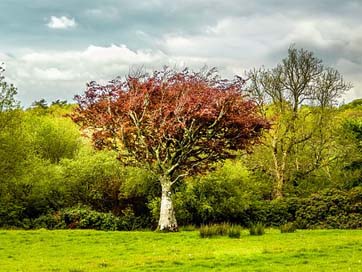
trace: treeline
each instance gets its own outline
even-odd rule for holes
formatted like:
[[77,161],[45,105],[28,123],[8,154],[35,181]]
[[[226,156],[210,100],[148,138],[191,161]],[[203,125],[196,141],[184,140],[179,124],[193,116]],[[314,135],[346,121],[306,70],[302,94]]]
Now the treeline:
[[[177,220],[180,225],[198,225],[210,223],[229,222],[246,226],[258,222],[273,226],[294,222],[298,228],[362,228],[362,98],[338,107],[334,104],[337,98],[351,87],[335,70],[322,66],[321,62],[307,51],[290,48],[288,57],[273,70],[250,70],[245,90],[258,104],[261,114],[271,121],[271,128],[264,132],[259,144],[235,154],[235,159],[217,163],[205,174],[191,176],[178,180],[171,189]],[[35,101],[29,109],[22,109],[15,99],[16,88],[6,82],[0,71],[0,228],[90,228],[110,230],[128,230],[144,228],[156,228],[160,213],[161,187],[157,177],[146,169],[122,165],[115,151],[93,149],[88,131],[82,131],[69,117],[77,106],[58,100],[48,105],[45,100]]]
[[[40,227],[55,228],[77,228],[120,229],[155,228],[159,215],[160,197],[161,189],[156,177],[142,169],[122,166],[117,159],[117,153],[110,151],[97,151],[92,148],[88,139],[82,136],[78,128],[67,116],[75,106],[55,104],[49,107],[36,105],[26,110],[14,109],[0,113],[0,171],[0,227],[36,228]],[[218,164],[215,170],[203,175],[187,178],[185,182],[177,184],[174,190],[174,202],[177,218],[180,225],[194,224],[198,225],[214,222],[232,222],[247,226],[253,222],[263,222],[270,225],[278,225],[290,221],[297,221],[300,227],[328,227],[351,228],[361,227],[362,197],[362,161],[361,157],[362,123],[362,100],[356,100],[350,103],[334,109],[335,113],[332,131],[334,135],[333,150],[329,150],[333,163],[329,164],[327,169],[320,169],[309,175],[301,176],[294,174],[295,178],[285,189],[285,198],[273,201],[273,179],[264,170],[258,160],[268,160],[261,152],[262,146],[255,148],[254,153],[241,155],[237,159]]]

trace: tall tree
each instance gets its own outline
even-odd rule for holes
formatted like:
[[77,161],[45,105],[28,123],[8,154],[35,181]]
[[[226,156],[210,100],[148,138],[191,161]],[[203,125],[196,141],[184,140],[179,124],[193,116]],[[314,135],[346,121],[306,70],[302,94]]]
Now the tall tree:
[[[339,72],[331,68],[323,66],[322,61],[315,57],[313,53],[303,49],[297,49],[292,46],[288,51],[288,56],[276,67],[269,70],[263,69],[248,71],[249,84],[248,89],[261,107],[263,114],[268,115],[273,119],[272,128],[263,141],[262,151],[267,158],[262,165],[264,171],[268,172],[274,179],[273,198],[282,198],[285,184],[294,180],[296,175],[305,176],[329,163],[328,152],[330,141],[327,127],[331,121],[332,107],[340,96],[351,88],[350,84],[345,82]],[[301,152],[309,152],[309,157],[303,166],[298,156]]]
[[23,137],[25,143],[22,127],[23,114],[17,109],[19,104],[15,99],[15,95],[17,94],[17,90],[15,86],[6,82],[4,75],[5,69],[0,65],[0,169],[1,173],[0,181],[0,185],[2,185],[5,178],[9,175],[18,170],[20,164],[23,160],[24,154],[20,141]]
[[187,69],[177,72],[166,68],[151,75],[139,73],[135,75],[128,76],[125,80],[117,79],[106,85],[100,85],[94,82],[89,83],[84,95],[75,97],[79,105],[73,115],[73,120],[82,126],[88,134],[92,134],[94,146],[98,148],[110,148],[118,151],[120,160],[126,163],[146,167],[158,176],[162,190],[159,226],[159,230],[177,231],[177,225],[171,195],[173,185],[187,175],[202,172],[211,168],[214,162],[235,156],[235,150],[246,149],[257,141],[264,128],[268,127],[266,120],[259,115],[255,104],[243,94],[244,80],[238,79],[231,81],[220,79],[214,70],[204,71],[196,73]]

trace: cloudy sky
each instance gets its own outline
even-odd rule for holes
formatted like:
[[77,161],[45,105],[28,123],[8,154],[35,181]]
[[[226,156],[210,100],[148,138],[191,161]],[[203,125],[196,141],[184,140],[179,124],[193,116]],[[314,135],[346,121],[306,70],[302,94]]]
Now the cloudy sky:
[[347,102],[362,95],[362,0],[305,0],[301,1],[293,0],[246,0],[140,0],[136,1],[116,0],[0,0],[0,62],[5,63],[7,81],[15,83],[18,88],[18,99],[27,107],[32,101],[44,98],[48,101],[59,99],[66,99],[72,101],[73,96],[84,91],[86,82],[93,80],[104,81],[120,76],[126,75],[131,67],[143,66],[149,69],[158,69],[164,65],[180,67],[188,66],[196,69],[204,65],[217,67],[223,76],[243,75],[245,70],[259,66],[273,67],[284,57],[291,43],[312,51],[328,65],[337,69],[355,86],[344,98]]

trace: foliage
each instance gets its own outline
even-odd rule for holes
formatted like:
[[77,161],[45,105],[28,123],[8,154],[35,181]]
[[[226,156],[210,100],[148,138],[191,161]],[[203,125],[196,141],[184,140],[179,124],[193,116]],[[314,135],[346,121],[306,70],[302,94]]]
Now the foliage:
[[250,225],[249,230],[250,235],[258,235],[258,236],[266,234],[265,233],[265,227],[263,223],[259,222],[255,223],[254,223]]
[[61,162],[61,165],[64,170],[64,178],[67,182],[71,201],[75,205],[79,203],[85,205],[92,207],[93,209],[105,212],[113,210],[116,214],[120,211],[119,196],[121,184],[124,178],[122,171],[118,164],[114,153],[110,152],[95,152],[87,148],[83,148],[77,156],[72,160],[68,159]]
[[228,230],[228,236],[231,238],[240,238],[241,234],[241,227],[237,225],[231,225]]
[[113,230],[133,230],[146,228],[145,222],[143,218],[137,217],[134,214],[131,209],[124,210],[122,216],[116,216],[111,213],[104,213],[93,210],[86,206],[78,206],[76,207],[68,208],[49,214],[41,216],[31,221],[31,228],[63,229],[88,229],[105,230],[109,231]]
[[132,230],[140,228],[145,226],[139,225],[139,221],[130,210],[126,211],[123,216],[117,217],[110,213],[102,213],[92,210],[87,207],[76,207],[72,208],[66,209],[61,212],[61,218],[64,222],[68,228],[90,229],[105,230]]
[[233,81],[221,79],[216,75],[214,70],[196,73],[186,69],[180,72],[165,69],[152,75],[144,74],[138,74],[128,77],[124,80],[117,79],[106,85],[100,85],[94,82],[90,82],[84,96],[75,96],[79,106],[73,114],[73,120],[91,135],[95,147],[100,149],[107,148],[115,150],[119,153],[119,159],[125,163],[148,168],[159,179],[162,190],[159,229],[177,231],[177,224],[174,212],[171,195],[171,188],[178,180],[187,175],[194,173],[203,172],[211,168],[212,164],[221,160],[235,156],[235,151],[246,149],[257,141],[264,128],[268,128],[268,122],[258,114],[255,104],[243,94],[242,89],[244,81],[238,78]]
[[81,204],[89,206],[93,209],[102,212],[111,212],[116,215],[122,215],[125,210],[130,209],[138,216],[142,216],[149,223],[150,220],[149,211],[146,205],[148,201],[158,194],[157,182],[145,171],[131,167],[122,167],[117,160],[115,152],[107,151],[95,151],[89,148],[83,148],[80,152],[77,157],[71,160],[63,160],[61,163],[64,173],[64,178],[68,185],[69,197],[73,205]]
[[113,81],[108,85],[102,86],[93,82],[89,84],[85,95],[76,97],[79,107],[73,116],[73,120],[90,130],[93,136],[94,145],[99,148],[125,148],[118,151],[126,151],[141,164],[147,163],[157,173],[162,170],[161,174],[168,170],[170,175],[178,171],[199,171],[213,162],[231,156],[230,149],[242,149],[247,147],[250,142],[260,135],[262,128],[267,126],[266,122],[255,113],[256,109],[254,104],[242,96],[241,89],[244,82],[240,80],[232,81],[220,80],[211,70],[204,73],[192,73],[187,70],[176,72],[167,69],[150,75],[129,76],[125,81]]
[[32,131],[35,151],[40,158],[48,160],[52,163],[58,163],[65,158],[73,158],[81,146],[81,141],[79,129],[68,119],[64,118],[56,118],[48,116],[34,116],[31,113],[27,122],[29,126],[29,130]]
[[[362,185],[362,117],[356,117],[348,117],[343,121],[341,130],[345,136],[340,141],[343,146],[343,170],[342,174],[344,174],[347,179],[344,183],[345,187],[349,189],[356,186]],[[354,111],[357,113],[362,111]]]
[[0,168],[1,174],[0,179],[1,181],[0,186],[10,180],[18,178],[22,173],[25,166],[32,155],[32,151],[29,145],[31,141],[28,131],[25,130],[24,119],[23,113],[19,110],[0,112]]
[[327,190],[315,194],[308,198],[303,200],[296,213],[296,223],[299,228],[330,228],[349,229],[362,228],[362,187],[357,187],[347,191],[343,191],[335,189]]
[[356,99],[347,104],[341,105],[340,109],[343,110],[351,109],[362,108],[361,105],[362,107],[362,100],[361,98],[357,98],[359,99]]
[[8,185],[0,194],[0,226],[14,226],[24,228],[31,228],[31,220],[49,212],[58,210],[67,205],[68,196],[67,198],[66,185],[63,180],[61,170],[58,166],[50,164],[33,157],[33,161],[28,165],[26,174],[21,175],[17,180],[8,181]]
[[297,228],[296,227],[295,223],[291,222],[288,222],[288,223],[281,225],[280,228],[281,233],[291,233],[295,232]]
[[70,121],[64,118],[52,118],[44,116],[39,116],[20,110],[13,110],[0,113],[0,158],[0,169],[3,173],[0,178],[0,226],[14,226],[27,228],[31,227],[31,220],[47,213],[58,210],[69,204],[69,200],[61,166],[55,164],[65,157],[72,158],[80,145],[80,135],[78,131]]
[[35,108],[44,110],[48,108],[48,104],[46,100],[43,98],[39,99],[41,100],[37,100],[33,102],[31,106],[34,109]]
[[239,223],[241,216],[251,200],[255,198],[252,192],[257,189],[253,185],[249,176],[249,172],[245,167],[242,162],[238,161],[227,160],[223,165],[207,175],[196,177],[192,179],[187,179],[184,186],[180,186],[174,196],[176,210],[176,214],[181,225],[186,224],[195,224],[199,225],[212,223],[231,222]]
[[262,144],[255,157],[251,156],[254,167],[258,170],[266,173],[273,182],[273,199],[281,198],[286,195],[286,186],[297,186],[299,181],[314,174],[320,169],[328,169],[334,159],[333,153],[335,149],[334,140],[336,136],[331,128],[334,122],[333,117],[335,113],[333,106],[341,95],[350,89],[351,85],[345,82],[339,72],[329,67],[325,67],[320,59],[316,58],[313,53],[303,49],[297,49],[292,46],[288,51],[288,56],[274,68],[269,70],[263,69],[253,70],[248,73],[249,81],[248,89],[251,95],[257,100],[263,114],[272,119],[272,127],[269,133],[266,133]]
[[210,238],[214,236],[224,236],[228,235],[229,231],[231,227],[228,223],[223,223],[219,224],[215,224],[205,225],[201,225],[199,231],[201,239],[202,238]]
[[201,225],[199,229],[199,233],[201,238],[210,238],[216,236],[227,236],[231,238],[240,238],[241,232],[241,227],[237,225],[231,225],[227,223],[223,223],[221,224],[217,224]]

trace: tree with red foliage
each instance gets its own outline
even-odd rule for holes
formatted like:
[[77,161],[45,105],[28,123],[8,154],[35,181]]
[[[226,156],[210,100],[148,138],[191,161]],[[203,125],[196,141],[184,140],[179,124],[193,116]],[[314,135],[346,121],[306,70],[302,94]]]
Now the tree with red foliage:
[[108,148],[117,150],[120,160],[127,164],[145,166],[158,176],[162,191],[159,225],[159,230],[177,231],[177,225],[171,195],[171,189],[174,184],[185,176],[206,171],[216,162],[234,156],[236,150],[248,149],[252,144],[256,143],[264,128],[268,128],[268,122],[257,114],[256,105],[241,92],[245,82],[239,78],[231,81],[220,79],[214,69],[195,73],[187,69],[180,72],[165,68],[164,70],[155,72],[151,75],[138,73],[134,76],[128,76],[125,80],[117,79],[105,85],[100,85],[95,82],[90,82],[84,95],[75,97],[79,105],[73,114],[73,120],[92,134],[94,146],[99,149]]

